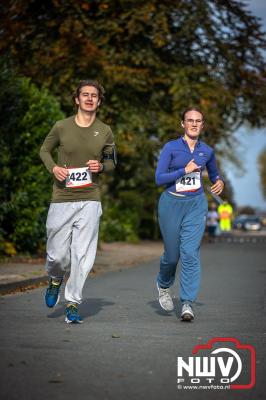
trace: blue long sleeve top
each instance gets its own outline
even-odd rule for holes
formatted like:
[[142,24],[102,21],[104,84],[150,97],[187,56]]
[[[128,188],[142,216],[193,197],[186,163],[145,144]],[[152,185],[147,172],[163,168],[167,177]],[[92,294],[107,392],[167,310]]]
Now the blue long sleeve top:
[[[155,175],[156,184],[159,186],[166,185],[166,190],[175,193],[182,193],[183,195],[194,196],[203,193],[202,176],[202,171],[206,168],[210,179],[213,184],[219,179],[222,179],[218,172],[214,151],[210,146],[199,140],[196,144],[193,152],[192,153],[185,139],[182,137],[175,140],[172,140],[166,143],[161,151]],[[179,192],[177,189],[176,183],[185,176],[189,184],[189,179],[185,172],[185,167],[192,159],[199,166],[200,182],[200,187],[195,190],[189,190],[189,185],[187,185],[188,190]]]

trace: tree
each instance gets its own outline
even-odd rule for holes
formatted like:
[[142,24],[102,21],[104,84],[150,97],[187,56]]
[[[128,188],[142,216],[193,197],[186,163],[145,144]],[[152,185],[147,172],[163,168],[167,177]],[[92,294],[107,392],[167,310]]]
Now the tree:
[[266,148],[264,148],[264,149],[259,155],[257,160],[259,169],[260,179],[262,191],[264,198],[266,198]]
[[250,206],[243,206],[239,208],[238,209],[238,215],[252,215],[256,214],[256,210],[252,207]]
[[193,103],[201,103],[203,110],[207,111],[209,124],[214,143],[225,136],[240,123],[248,121],[254,126],[259,126],[265,122],[265,109],[261,100],[265,100],[265,64],[261,52],[265,46],[265,39],[259,21],[248,12],[241,1],[231,0],[189,0],[176,2],[172,0],[160,1],[107,0],[103,2],[99,1],[53,0],[41,4],[36,0],[7,0],[3,6],[2,31],[0,46],[1,51],[16,60],[22,73],[33,78],[36,83],[46,83],[55,94],[61,95],[66,107],[65,95],[78,78],[88,74],[102,78],[111,94],[112,116],[115,124],[119,123],[117,116],[124,108],[132,105],[133,115],[139,114],[145,103],[145,108],[150,113],[148,127],[157,133],[168,133],[176,124],[176,112]]
[[114,178],[110,181],[112,196],[105,196],[106,206],[117,205],[112,209],[119,221],[122,209],[128,215],[125,224],[138,235],[153,237],[157,225],[155,207],[159,193],[154,184],[154,170],[159,150],[167,139],[176,137],[179,126],[181,110],[191,105],[200,105],[207,118],[207,124],[205,138],[210,145],[220,144],[221,154],[231,156],[233,150],[232,133],[239,125],[247,122],[254,127],[262,126],[266,119],[265,103],[266,97],[265,74],[266,70],[262,52],[265,47],[265,39],[259,20],[248,12],[243,2],[236,0],[167,0],[163,2],[156,0],[81,0],[48,0],[44,2],[20,0],[7,0],[2,8],[2,27],[0,37],[0,51],[13,59],[21,73],[29,77],[38,85],[45,84],[50,91],[60,98],[64,111],[71,112],[69,92],[75,87],[76,81],[87,76],[99,79],[107,89],[107,104],[100,113],[103,119],[113,127],[118,147],[119,166]]
[[0,250],[13,254],[17,251],[35,251],[44,244],[45,234],[45,220],[51,193],[52,178],[43,167],[38,154],[41,143],[55,121],[62,118],[63,114],[56,99],[48,93],[46,89],[39,89],[31,83],[29,78],[22,78],[16,77],[2,65],[1,69],[0,90],[0,103],[1,107],[0,124],[0,145],[1,149],[0,168],[0,179],[1,183],[0,200],[1,229],[0,236]]

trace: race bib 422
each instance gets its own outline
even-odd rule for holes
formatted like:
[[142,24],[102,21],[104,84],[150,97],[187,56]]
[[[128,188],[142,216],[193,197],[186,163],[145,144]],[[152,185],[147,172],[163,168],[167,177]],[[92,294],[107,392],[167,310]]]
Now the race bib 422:
[[68,172],[69,174],[66,180],[65,186],[68,188],[79,188],[89,186],[92,184],[91,173],[86,167],[83,168],[68,168]]

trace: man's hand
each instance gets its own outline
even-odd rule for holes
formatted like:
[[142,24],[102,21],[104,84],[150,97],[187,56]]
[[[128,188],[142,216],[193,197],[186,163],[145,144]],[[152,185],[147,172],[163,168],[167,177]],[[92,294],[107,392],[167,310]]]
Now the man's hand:
[[53,169],[53,173],[57,180],[62,181],[64,181],[68,175],[68,170],[65,168],[57,166],[56,165]]
[[87,165],[90,172],[94,173],[98,173],[102,171],[103,169],[103,164],[101,163],[97,160],[90,160],[85,164]]
[[186,165],[185,169],[185,173],[188,174],[195,171],[199,171],[200,169],[200,168],[194,161],[194,159],[193,159]]
[[211,192],[218,195],[221,194],[224,188],[224,183],[221,179],[217,180],[215,184],[211,186]]

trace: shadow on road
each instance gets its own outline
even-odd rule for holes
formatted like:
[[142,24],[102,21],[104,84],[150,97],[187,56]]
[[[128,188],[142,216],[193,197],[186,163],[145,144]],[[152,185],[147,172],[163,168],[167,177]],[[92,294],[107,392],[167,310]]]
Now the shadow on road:
[[[91,316],[93,316],[99,313],[103,308],[107,306],[111,306],[115,304],[114,302],[107,301],[101,298],[88,298],[90,299],[85,299],[81,305],[79,307],[80,314],[82,315],[83,319],[85,319]],[[46,316],[49,318],[58,318],[65,314],[65,302],[59,302],[59,304],[55,310]]]

